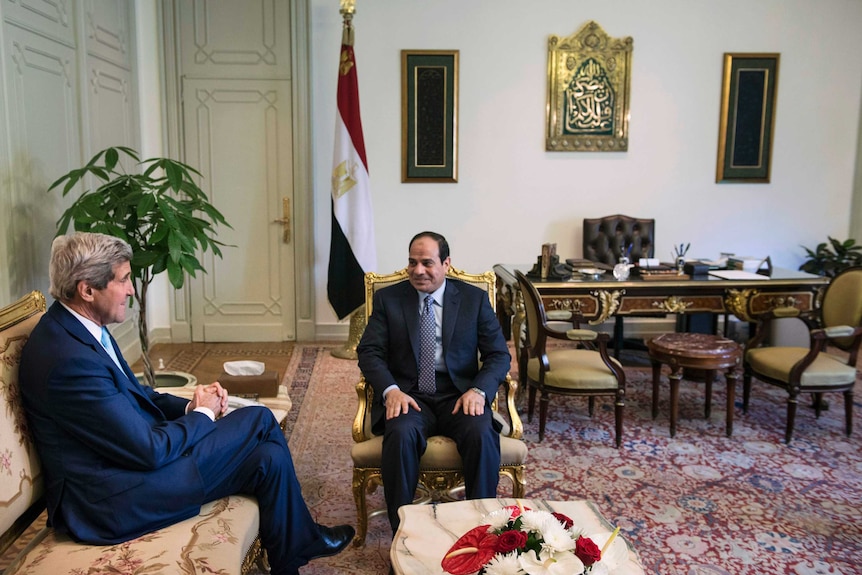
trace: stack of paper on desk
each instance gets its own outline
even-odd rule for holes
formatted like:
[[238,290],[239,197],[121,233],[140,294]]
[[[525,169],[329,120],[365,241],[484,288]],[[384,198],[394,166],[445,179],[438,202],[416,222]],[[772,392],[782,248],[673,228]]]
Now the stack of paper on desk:
[[770,277],[760,274],[739,270],[711,270],[708,275],[730,280],[768,280]]

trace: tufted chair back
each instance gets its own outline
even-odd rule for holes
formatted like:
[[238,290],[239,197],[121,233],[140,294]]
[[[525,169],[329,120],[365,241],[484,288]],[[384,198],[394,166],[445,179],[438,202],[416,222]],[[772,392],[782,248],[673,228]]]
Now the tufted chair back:
[[584,259],[611,265],[618,263],[619,258],[629,245],[632,246],[630,257],[632,262],[636,262],[640,258],[654,257],[654,234],[655,220],[636,218],[618,214],[599,218],[584,218],[583,223],[583,255]]
[[0,487],[0,554],[45,507],[41,501],[44,491],[40,463],[30,437],[18,385],[18,371],[22,350],[32,330],[46,310],[46,300],[39,291],[33,291],[22,299],[0,310],[0,411]]

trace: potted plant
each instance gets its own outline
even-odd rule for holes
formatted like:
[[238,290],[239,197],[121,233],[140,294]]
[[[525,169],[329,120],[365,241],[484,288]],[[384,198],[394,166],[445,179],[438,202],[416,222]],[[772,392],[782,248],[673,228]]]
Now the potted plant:
[[[148,289],[155,276],[166,271],[171,285],[177,289],[183,288],[186,272],[194,277],[198,270],[205,271],[197,256],[199,250],[221,256],[220,246],[226,245],[215,239],[215,226],[221,224],[230,227],[223,216],[210,202],[193,178],[201,174],[186,164],[166,158],[153,158],[141,161],[137,153],[130,148],[117,146],[100,151],[82,168],[72,170],[53,183],[48,192],[62,186],[63,197],[69,194],[85,176],[92,176],[100,185],[94,189],[87,189],[63,214],[57,223],[57,235],[65,234],[71,224],[76,231],[103,233],[121,238],[130,244],[133,252],[131,267],[139,318],[138,328],[144,366],[144,381],[151,386],[155,386],[155,374],[149,355],[149,339],[146,310]],[[126,173],[120,160],[122,153],[142,168],[142,173]]]
[[842,242],[828,236],[828,242],[821,243],[813,250],[804,246],[808,259],[800,266],[800,270],[823,276],[833,277],[842,271],[850,267],[862,265],[862,245],[857,245],[854,239],[848,239]]

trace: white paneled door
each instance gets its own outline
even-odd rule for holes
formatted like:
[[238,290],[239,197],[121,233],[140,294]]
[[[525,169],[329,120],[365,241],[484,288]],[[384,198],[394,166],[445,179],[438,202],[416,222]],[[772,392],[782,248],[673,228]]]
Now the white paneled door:
[[208,272],[191,279],[189,286],[189,321],[192,341],[212,342],[296,340],[295,243],[291,224],[294,201],[293,126],[290,1],[179,0],[168,4],[177,18],[176,84],[179,89],[182,124],[180,140],[184,159],[203,174],[201,186],[232,227],[220,227],[218,237],[225,245],[222,259],[206,252],[202,263]]
[[294,286],[293,282],[294,246],[290,225],[293,196],[291,90],[289,80],[186,79],[182,82],[185,147],[185,158],[203,174],[202,188],[210,195],[210,200],[225,216],[232,228],[220,227],[219,240],[227,244],[221,259],[207,253],[203,264],[208,272],[191,281],[192,340],[211,342],[244,341],[279,341],[295,339]]

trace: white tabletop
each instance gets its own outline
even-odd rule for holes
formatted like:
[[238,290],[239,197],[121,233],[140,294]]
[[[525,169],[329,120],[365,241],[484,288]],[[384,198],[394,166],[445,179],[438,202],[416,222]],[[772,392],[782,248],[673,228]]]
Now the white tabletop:
[[[516,499],[500,498],[462,501],[436,504],[402,506],[399,511],[401,522],[390,551],[391,561],[395,573],[406,575],[446,575],[440,564],[444,556],[458,539],[469,530],[482,524],[481,519],[490,512],[507,505],[517,504],[519,500],[523,506],[537,510],[556,511],[569,517],[589,535],[609,534],[614,528],[599,512],[592,503],[584,500],[563,502],[534,499]],[[629,548],[628,561],[620,568],[616,569],[614,575],[644,575],[644,570],[636,553],[626,541]],[[625,533],[620,533],[619,537],[625,538]]]

